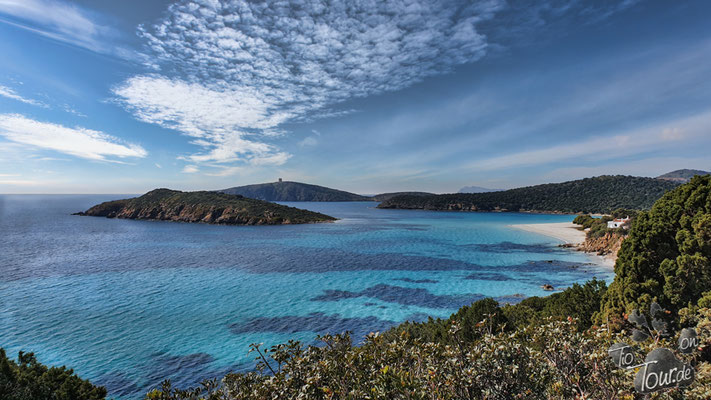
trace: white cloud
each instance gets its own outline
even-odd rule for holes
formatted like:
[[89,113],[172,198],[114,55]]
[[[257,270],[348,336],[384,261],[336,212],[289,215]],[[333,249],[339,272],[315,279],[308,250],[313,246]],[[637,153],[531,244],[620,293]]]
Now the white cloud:
[[80,47],[96,52],[113,55],[120,58],[142,60],[142,55],[123,47],[116,45],[116,39],[120,36],[117,30],[109,26],[104,17],[79,6],[62,1],[52,0],[0,0],[0,16],[4,15],[10,19],[0,18],[1,22],[65,43]]
[[[261,3],[241,0],[209,1],[182,0],[170,6],[163,19],[139,30],[153,56],[149,64],[159,67],[163,75],[146,75],[131,77],[113,90],[119,101],[140,120],[176,130],[195,139],[192,143],[202,147],[201,152],[184,157],[194,163],[282,164],[290,155],[269,143],[284,122],[307,122],[315,118],[341,115],[354,111],[334,109],[347,100],[403,89],[432,76],[448,73],[460,65],[477,61],[486,55],[489,45],[482,27],[487,22],[490,28],[498,12],[509,9],[508,14],[530,12],[527,7],[511,6],[504,0],[398,0],[386,1],[358,0],[328,4],[318,0]],[[534,15],[536,21],[569,13],[590,12],[575,0],[555,0]],[[316,140],[313,136],[302,141],[301,146],[313,145]],[[508,17],[502,24],[518,22],[521,16]],[[527,16],[526,23],[533,24]]]
[[193,165],[187,165],[183,168],[182,172],[185,173],[195,173],[199,172],[199,168],[197,166]]
[[711,124],[711,111],[689,117],[667,122],[663,124],[641,128],[615,135],[604,135],[578,142],[561,144],[539,149],[519,152],[480,160],[469,164],[464,168],[472,170],[491,170],[551,164],[562,161],[575,160],[603,160],[619,158],[668,148],[676,143],[680,145],[684,144],[682,138],[690,140],[695,139],[708,140],[708,128]]
[[318,138],[322,135],[321,134],[318,130],[312,129],[312,135],[306,137],[297,143],[301,147],[309,147],[316,146],[319,142]]
[[314,146],[318,144],[318,139],[314,136],[308,136],[297,143],[301,147],[309,147]]
[[196,139],[192,143],[202,146],[206,151],[185,157],[192,162],[229,162],[244,160],[255,163],[267,163],[271,160],[284,160],[288,157],[276,150],[272,145],[249,139],[254,129],[269,129],[284,121],[279,114],[268,114],[268,101],[253,91],[241,89],[213,90],[199,84],[186,82],[176,79],[152,76],[137,76],[128,80],[113,90],[125,106],[132,111],[139,120],[177,130]]
[[141,158],[147,156],[147,152],[139,145],[123,142],[117,138],[102,132],[79,127],[71,128],[56,124],[42,122],[30,119],[18,114],[0,114],[0,135],[10,141],[24,145],[38,148],[51,150],[91,160],[114,161],[118,158],[137,157]]
[[5,86],[0,85],[0,96],[1,96],[22,102],[28,104],[45,108],[49,107],[47,105],[41,102],[31,99],[25,98],[18,94],[12,89]]
[[[142,28],[141,33],[167,76],[135,76],[114,89],[119,101],[140,120],[176,130],[197,139],[191,142],[205,148],[202,152],[185,157],[195,163],[245,163],[253,165],[282,165],[290,156],[267,142],[282,122],[307,120],[317,114],[322,117],[352,112],[328,108],[345,100],[405,88],[430,76],[448,72],[457,65],[478,60],[486,54],[486,38],[477,31],[476,24],[491,18],[491,13],[504,6],[501,0],[490,0],[476,4],[433,1],[356,2],[348,6],[344,4],[325,5],[318,1],[306,2],[298,6],[273,4],[268,6],[238,0],[211,3],[184,1],[170,6],[166,18],[150,28]],[[301,145],[315,145],[314,136]]]
[[245,172],[245,168],[240,166],[236,166],[232,167],[223,167],[214,172],[208,172],[204,175],[220,177],[230,176]]
[[19,186],[38,186],[42,184],[44,182],[39,181],[27,180],[0,180],[0,185]]
[[78,111],[69,105],[68,104],[64,104],[62,107],[64,111],[69,113],[86,119],[87,115],[82,113],[83,112]]

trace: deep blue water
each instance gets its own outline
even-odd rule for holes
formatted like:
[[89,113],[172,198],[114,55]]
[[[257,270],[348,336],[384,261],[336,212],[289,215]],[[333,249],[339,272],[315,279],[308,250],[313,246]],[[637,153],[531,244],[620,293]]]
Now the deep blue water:
[[248,354],[248,344],[260,342],[271,345],[297,339],[311,343],[318,333],[352,331],[359,339],[369,331],[383,330],[404,320],[421,320],[427,316],[446,317],[461,306],[486,296],[509,302],[519,301],[521,296],[546,295],[540,287],[545,282],[561,288],[596,277],[610,281],[613,274],[586,255],[558,248],[556,240],[511,228],[508,224],[570,221],[573,216],[506,213],[457,213],[374,209],[374,203],[294,203],[290,205],[322,212],[342,219],[336,223],[287,226],[244,227],[122,220],[69,215],[103,201],[126,197],[113,195],[0,195],[0,345],[13,357],[19,350],[34,351],[43,363],[72,366],[81,376],[108,387],[111,397],[135,399],[167,377],[179,386],[193,385],[203,379],[252,368],[253,356]]

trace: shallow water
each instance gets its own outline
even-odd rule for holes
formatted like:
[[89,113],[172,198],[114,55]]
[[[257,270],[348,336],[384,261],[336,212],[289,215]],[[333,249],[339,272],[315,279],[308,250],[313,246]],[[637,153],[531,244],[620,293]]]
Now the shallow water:
[[122,220],[69,215],[103,201],[126,197],[111,195],[0,195],[0,345],[13,357],[19,350],[34,351],[43,363],[72,366],[81,376],[108,387],[111,398],[139,398],[166,377],[183,388],[205,378],[252,368],[253,356],[247,353],[249,343],[262,342],[269,346],[295,338],[311,343],[317,334],[351,331],[360,339],[369,331],[383,330],[401,321],[448,316],[461,306],[486,296],[506,302],[519,301],[522,296],[547,295],[539,286],[548,282],[559,288],[596,277],[611,281],[613,272],[596,264],[597,259],[556,247],[557,240],[511,228],[508,224],[571,221],[573,216],[506,213],[457,213],[374,209],[375,203],[286,203],[342,218],[336,223],[304,225],[244,227]]

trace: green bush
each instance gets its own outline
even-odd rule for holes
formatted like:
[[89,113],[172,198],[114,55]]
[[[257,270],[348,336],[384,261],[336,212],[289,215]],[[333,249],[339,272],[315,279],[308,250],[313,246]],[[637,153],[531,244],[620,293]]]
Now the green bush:
[[5,350],[0,347],[0,399],[5,400],[97,400],[104,399],[107,393],[104,387],[96,386],[74,374],[73,370],[62,367],[48,367],[39,363],[33,353],[19,353],[17,362],[7,358]]
[[646,308],[654,300],[670,311],[675,312],[691,303],[696,303],[711,286],[711,176],[696,176],[689,182],[666,194],[647,212],[640,213],[633,221],[628,237],[622,244],[615,267],[616,276],[605,296],[604,304],[598,321],[638,308]]

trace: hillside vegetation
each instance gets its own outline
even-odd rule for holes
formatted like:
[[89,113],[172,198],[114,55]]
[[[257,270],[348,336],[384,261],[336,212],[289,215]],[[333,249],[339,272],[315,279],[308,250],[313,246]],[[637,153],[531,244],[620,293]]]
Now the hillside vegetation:
[[323,214],[236,195],[205,191],[191,192],[184,192],[167,189],[156,189],[140,197],[107,202],[97,205],[78,215],[145,220],[159,220],[200,223],[232,225],[256,225],[297,224],[332,221],[336,219]]
[[7,357],[4,349],[0,348],[0,400],[38,400],[42,399],[65,400],[97,400],[104,399],[107,393],[105,387],[95,386],[88,381],[78,377],[73,370],[62,367],[47,367],[38,362],[34,354],[19,352],[17,363]]
[[410,196],[431,196],[435,194],[427,192],[392,192],[390,193],[384,193],[375,195],[369,198],[370,200],[382,202],[390,199],[397,196],[409,195]]
[[618,208],[646,210],[666,192],[676,187],[678,183],[650,178],[626,176],[600,176],[585,179],[560,183],[538,185],[495,192],[467,194],[463,193],[426,196],[397,196],[383,202],[377,207],[384,208],[459,211],[518,211],[580,213],[609,213]]
[[690,182],[663,196],[649,212],[642,213],[634,218],[629,235],[622,244],[615,267],[616,276],[606,295],[602,317],[629,311],[637,307],[647,307],[654,300],[669,310],[675,311],[694,303],[704,296],[711,306],[711,175],[693,177]]
[[310,202],[333,202],[356,201],[371,201],[371,198],[348,192],[329,188],[321,186],[289,181],[284,181],[235,187],[222,190],[220,192],[228,194],[235,194],[250,198],[268,201],[295,202],[307,201]]

